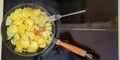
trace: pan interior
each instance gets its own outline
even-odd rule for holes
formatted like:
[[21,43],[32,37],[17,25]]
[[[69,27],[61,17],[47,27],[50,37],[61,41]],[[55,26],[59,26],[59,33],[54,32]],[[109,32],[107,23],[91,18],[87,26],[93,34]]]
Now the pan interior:
[[46,13],[49,17],[50,15],[46,9],[42,6],[37,4],[31,3],[24,3],[20,4],[16,6],[9,11],[8,12],[4,17],[3,21],[2,22],[1,33],[2,31],[2,39],[5,44],[8,48],[10,50],[14,53],[22,56],[34,56],[42,53],[46,51],[45,50],[52,44],[53,37],[54,39],[55,31],[55,25],[53,21],[52,24],[52,32],[53,34],[51,42],[44,48],[39,49],[41,48],[39,48],[37,51],[37,52],[30,53],[26,52],[18,53],[14,51],[15,46],[11,44],[10,40],[7,40],[7,31],[6,33],[7,29],[7,26],[5,24],[7,16],[9,16],[11,12],[12,12],[16,9],[19,8],[30,7],[34,9],[38,9],[38,8],[45,12],[46,12]]

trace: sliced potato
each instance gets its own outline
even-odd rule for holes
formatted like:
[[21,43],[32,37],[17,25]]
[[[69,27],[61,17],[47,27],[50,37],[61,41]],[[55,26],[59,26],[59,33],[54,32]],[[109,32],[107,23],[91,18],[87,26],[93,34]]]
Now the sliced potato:
[[41,48],[45,48],[46,47],[46,43],[42,43],[44,44],[40,44],[39,47]]
[[47,44],[49,44],[51,42],[52,38],[52,24],[50,20],[47,19],[49,18],[48,15],[43,11],[40,10],[42,9],[33,9],[29,7],[25,7],[23,8],[18,8],[14,10],[16,11],[13,11],[9,16],[8,15],[6,20],[7,32],[7,39],[10,40],[11,40],[11,44],[15,46],[15,51],[20,53],[25,52],[36,52],[39,48],[43,48],[47,46]]
[[6,20],[6,26],[8,26],[12,24],[12,21],[9,15]]
[[38,43],[40,48],[44,48],[46,46],[47,42],[42,36],[38,41]]
[[22,44],[23,48],[27,48],[30,44],[30,41],[28,40],[21,40],[21,46]]
[[27,34],[22,34],[21,36],[21,40],[29,40],[29,38]]
[[22,13],[25,18],[27,18],[33,15],[33,9],[29,7],[24,7]]
[[18,33],[21,34],[25,33],[26,27],[24,24],[22,24],[18,26]]
[[20,40],[20,38],[19,34],[16,34],[14,37],[15,40]]
[[12,33],[7,31],[7,40],[10,40],[15,34],[16,33]]
[[21,52],[23,52],[22,48],[20,51],[16,46],[14,50],[15,50],[15,52],[23,53]]
[[38,48],[38,43],[34,41],[31,41],[31,42],[28,48],[27,49],[28,52],[36,52],[37,51],[39,47]]
[[42,37],[46,39],[46,40],[52,36],[50,36],[51,32],[52,31],[45,31],[41,33]]
[[47,22],[45,25],[45,27],[51,27],[52,25],[52,23],[51,22]]
[[17,9],[13,12],[10,14],[10,18],[14,21],[17,20],[21,20],[23,18],[22,14],[22,10],[23,9],[19,8]]
[[35,38],[35,34],[32,32],[26,32],[26,33],[31,41],[32,40]]
[[16,40],[12,39],[11,38],[11,43],[14,45],[16,45]]
[[7,29],[8,32],[13,33],[14,33],[14,34],[18,32],[17,25],[10,25]]
[[16,40],[16,47],[15,51],[18,52],[16,51],[21,52],[23,49],[23,47],[21,43],[21,40]]
[[34,13],[33,16],[36,17],[40,15],[41,10],[39,9],[34,9],[33,12]]
[[18,21],[13,21],[13,24],[18,25],[24,24],[23,23],[24,20],[16,20]]
[[15,25],[10,25],[7,29],[7,38],[8,40],[12,38],[18,31],[17,26]]
[[34,22],[32,21],[34,20],[28,19],[25,20],[25,25],[28,26],[33,26]]
[[45,39],[41,36],[38,35],[34,37],[34,41],[38,42],[39,40],[43,40]]
[[40,14],[39,19],[38,25],[40,26],[44,26],[44,25],[48,20],[49,19],[45,16],[41,15]]

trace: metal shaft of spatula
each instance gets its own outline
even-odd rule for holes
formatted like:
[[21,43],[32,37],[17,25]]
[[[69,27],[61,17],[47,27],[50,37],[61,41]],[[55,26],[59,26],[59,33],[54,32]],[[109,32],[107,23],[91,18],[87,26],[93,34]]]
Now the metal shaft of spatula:
[[67,14],[63,15],[60,16],[65,17],[78,14],[86,12],[86,10],[83,10],[79,11]]
[[58,14],[54,15],[53,15],[50,17],[52,21],[58,20],[62,18],[63,17],[71,16],[74,15],[86,12],[86,10],[83,10],[79,11],[67,14],[63,15]]

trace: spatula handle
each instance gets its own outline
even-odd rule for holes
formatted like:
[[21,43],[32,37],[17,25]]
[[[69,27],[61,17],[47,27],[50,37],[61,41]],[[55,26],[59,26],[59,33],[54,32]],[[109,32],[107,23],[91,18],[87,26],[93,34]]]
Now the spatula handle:
[[85,57],[87,53],[88,52],[84,50],[75,46],[64,42],[59,39],[58,39],[56,43],[56,45],[59,45],[70,51],[79,55],[83,57]]

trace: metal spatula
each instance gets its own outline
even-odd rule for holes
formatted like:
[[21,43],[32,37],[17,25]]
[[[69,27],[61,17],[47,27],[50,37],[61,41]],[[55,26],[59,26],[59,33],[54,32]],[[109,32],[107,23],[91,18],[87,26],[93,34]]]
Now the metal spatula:
[[86,10],[82,10],[80,11],[79,11],[67,14],[63,15],[58,14],[50,16],[50,18],[53,22],[54,21],[61,19],[61,18],[69,16],[78,14],[86,12]]

